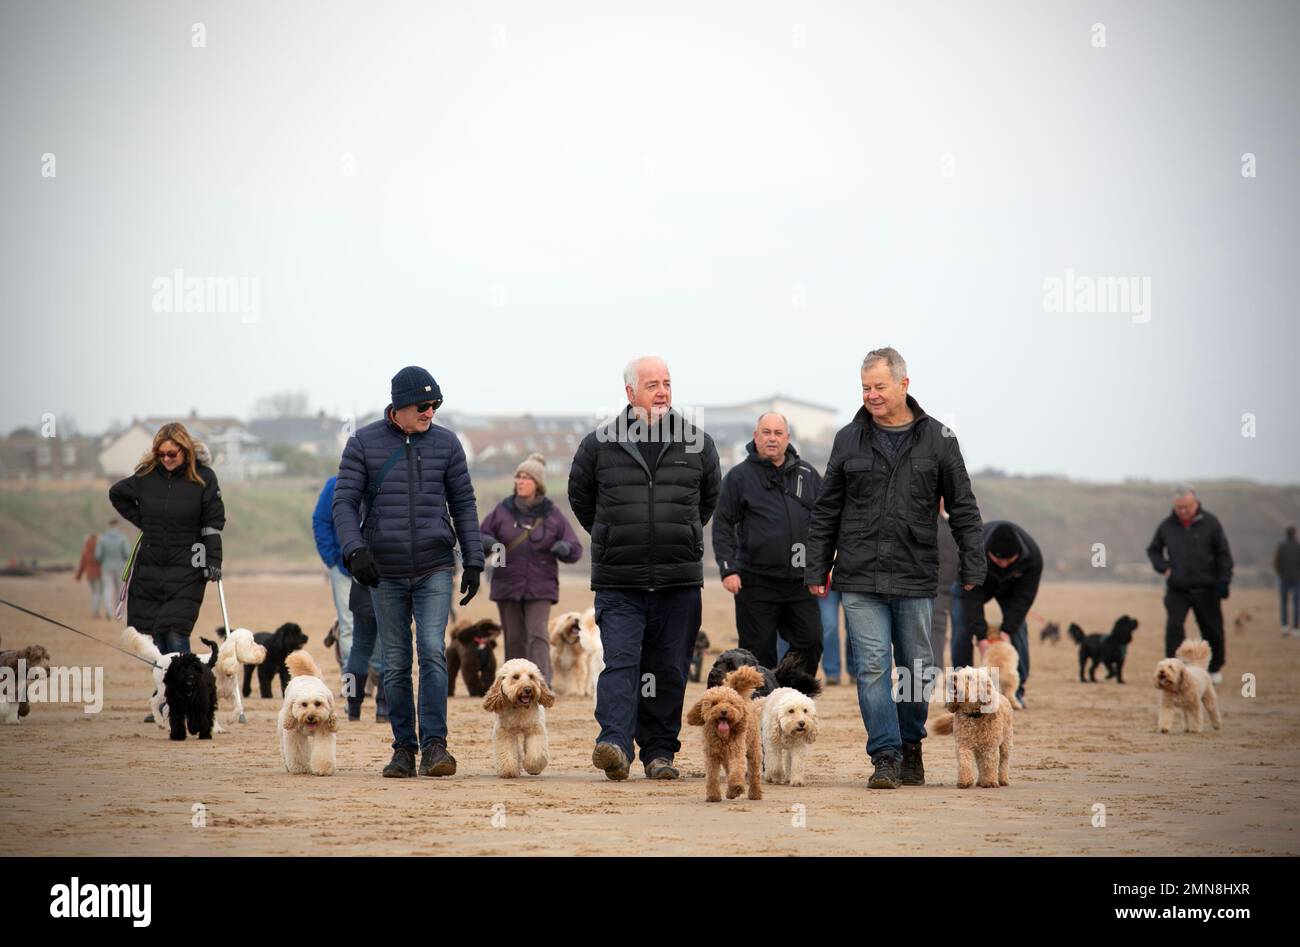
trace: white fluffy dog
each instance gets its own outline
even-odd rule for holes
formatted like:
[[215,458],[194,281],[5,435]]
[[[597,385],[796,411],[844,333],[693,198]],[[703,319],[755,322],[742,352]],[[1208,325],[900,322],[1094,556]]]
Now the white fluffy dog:
[[[243,664],[260,664],[265,659],[266,649],[255,642],[253,634],[249,629],[239,628],[228,634],[219,646],[217,663],[213,670],[217,681],[218,707],[223,705],[228,708],[225,715],[227,723],[245,722],[240,684]],[[123,647],[154,664],[155,689],[149,703],[156,724],[163,729],[168,729],[166,700],[163,681],[166,671],[176,653],[162,654],[151,637],[127,625],[120,634]],[[214,733],[226,732],[219,720],[214,723]],[[204,652],[199,657],[206,663],[211,652]]]
[[[552,669],[552,688],[557,695],[595,696],[596,674],[592,674],[593,650],[590,641],[584,641],[583,616],[580,612],[564,612],[550,622],[550,653]],[[600,651],[599,634],[595,632],[595,650]],[[594,608],[590,626],[594,629]],[[585,637],[592,638],[589,631]]]
[[1169,733],[1174,723],[1176,712],[1181,711],[1184,724],[1184,732],[1203,732],[1203,707],[1208,712],[1214,729],[1221,729],[1221,717],[1218,707],[1216,693],[1208,671],[1211,652],[1209,644],[1203,640],[1185,641],[1178,648],[1174,657],[1161,660],[1157,665],[1154,678],[1156,687],[1162,692],[1158,716],[1158,726],[1161,733]]
[[497,671],[494,682],[484,699],[484,709],[495,714],[492,737],[496,772],[501,778],[517,778],[522,770],[532,775],[541,774],[549,760],[545,709],[554,705],[554,697],[537,665],[525,659],[513,659],[505,662]]
[[818,720],[816,706],[812,698],[793,688],[781,687],[772,691],[764,698],[761,716],[761,732],[763,751],[763,777],[767,782],[795,786],[804,786],[804,762],[810,747],[817,740]]
[[332,775],[336,768],[336,733],[338,726],[334,708],[334,697],[330,689],[320,678],[320,670],[306,650],[300,649],[286,656],[285,663],[291,676],[278,717],[282,758],[287,771],[291,774],[311,773],[320,776]]

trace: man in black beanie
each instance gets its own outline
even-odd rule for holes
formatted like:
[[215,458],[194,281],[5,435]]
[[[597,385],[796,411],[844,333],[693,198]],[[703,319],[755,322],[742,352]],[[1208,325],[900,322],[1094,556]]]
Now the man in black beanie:
[[[333,516],[341,550],[353,578],[370,588],[378,630],[395,754],[382,775],[393,777],[454,775],[457,763],[447,749],[447,677],[445,631],[451,606],[456,544],[459,540],[463,569],[460,605],[466,605],[477,592],[484,562],[474,493],[462,447],[454,433],[431,422],[443,399],[438,384],[427,370],[410,365],[392,377],[391,400],[382,419],[360,428],[347,442],[341,459],[333,504]],[[410,626],[414,618],[419,669],[418,732],[411,678],[413,660]],[[415,760],[416,749],[422,750],[418,769]]]
[[[1029,639],[1026,619],[1036,597],[1043,571],[1043,558],[1038,545],[1022,528],[1008,521],[991,521],[984,526],[985,550],[988,563],[985,581],[969,590],[959,590],[952,603],[953,638],[951,648],[952,667],[968,666],[973,663],[973,640],[984,641],[1004,634],[1014,647],[1019,657],[1018,668],[1020,684],[1016,697],[1023,703],[1025,686],[1029,673]],[[996,599],[1002,611],[1001,631],[990,635],[983,608],[990,599]]]

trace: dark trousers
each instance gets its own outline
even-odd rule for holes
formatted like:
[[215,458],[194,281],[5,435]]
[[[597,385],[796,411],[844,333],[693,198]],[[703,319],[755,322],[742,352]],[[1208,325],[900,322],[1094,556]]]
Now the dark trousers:
[[778,634],[793,650],[804,654],[803,666],[808,673],[816,675],[823,651],[823,634],[818,600],[809,594],[801,580],[781,580],[744,572],[740,574],[741,588],[735,597],[736,622],[740,647],[752,651],[761,665],[768,668],[774,668],[778,662],[777,643]]
[[174,631],[153,633],[152,636],[157,647],[164,654],[179,653],[184,654],[191,653],[190,639],[188,634]]
[[1184,591],[1167,588],[1164,600],[1167,613],[1166,638],[1166,657],[1173,657],[1177,648],[1185,639],[1185,621],[1189,609],[1193,612],[1202,637],[1211,647],[1210,674],[1219,671],[1225,663],[1225,648],[1223,619],[1221,601],[1215,588],[1207,588]]
[[672,759],[680,749],[679,739],[687,675],[701,621],[701,589],[695,586],[654,591],[605,589],[595,592],[595,615],[604,651],[605,667],[597,681],[595,717],[600,727],[599,741],[619,746],[630,760],[634,759],[633,740],[639,747],[643,764],[658,758]]

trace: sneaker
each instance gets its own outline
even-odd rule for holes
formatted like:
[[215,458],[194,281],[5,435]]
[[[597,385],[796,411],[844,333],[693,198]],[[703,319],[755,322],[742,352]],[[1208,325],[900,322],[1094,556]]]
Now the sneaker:
[[1221,684],[1223,680],[1222,672],[1215,671],[1210,675],[1212,683],[1216,684]]
[[827,675],[823,682],[825,686],[840,686],[840,677],[837,675],[833,676]]
[[457,766],[456,760],[449,752],[444,743],[435,741],[422,751],[418,772],[420,776],[441,777],[455,775]]
[[151,711],[143,720],[144,723],[156,723],[154,715]]
[[901,785],[900,762],[891,755],[882,754],[872,761],[875,768],[868,782],[868,788],[875,789],[896,789]]
[[680,778],[680,771],[675,767],[670,759],[664,758],[657,758],[644,765],[645,773],[647,779],[675,780]]
[[913,743],[903,742],[902,747],[902,759],[900,769],[900,776],[902,785],[913,786],[925,785],[921,742]]
[[609,743],[597,743],[592,753],[592,762],[595,767],[604,771],[608,779],[618,781],[627,779],[629,774],[629,761],[623,751],[618,747]]
[[395,750],[390,762],[382,771],[383,777],[398,778],[414,777],[416,774],[415,755],[414,751],[399,748]]

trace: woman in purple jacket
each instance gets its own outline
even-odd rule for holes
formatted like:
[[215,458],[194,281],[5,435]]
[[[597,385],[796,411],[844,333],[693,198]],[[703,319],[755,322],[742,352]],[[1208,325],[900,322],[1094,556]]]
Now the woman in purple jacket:
[[495,564],[491,574],[490,599],[497,603],[505,639],[505,659],[528,658],[541,669],[549,685],[552,675],[548,629],[550,607],[558,600],[558,562],[574,563],[582,557],[582,547],[570,523],[545,494],[545,471],[543,455],[534,453],[521,463],[515,473],[513,495],[500,502],[480,524],[485,557]]

